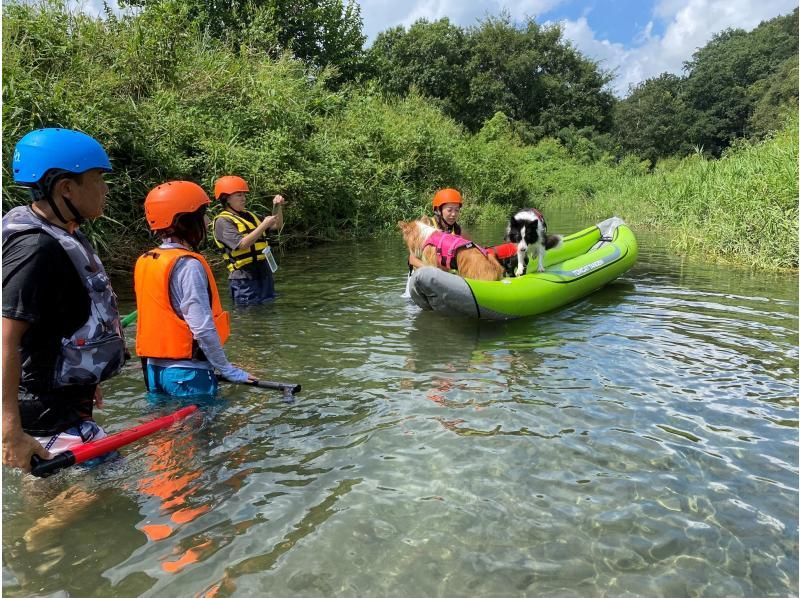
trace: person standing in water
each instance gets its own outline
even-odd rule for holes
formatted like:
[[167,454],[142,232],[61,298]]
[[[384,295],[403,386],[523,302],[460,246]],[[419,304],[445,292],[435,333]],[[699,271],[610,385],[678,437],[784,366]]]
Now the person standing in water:
[[3,465],[30,471],[32,456],[45,458],[107,435],[93,419],[93,407],[103,407],[100,383],[121,371],[126,355],[116,297],[97,253],[78,227],[84,222],[102,217],[108,190],[103,174],[112,171],[107,153],[95,139],[79,131],[47,127],[27,133],[16,145],[12,163],[13,181],[30,189],[32,204],[10,209],[2,219],[2,262],[3,276],[2,427]]
[[267,230],[279,230],[283,225],[283,214],[282,209],[285,199],[280,195],[275,195],[272,201],[273,213],[259,222],[258,217],[246,209],[246,195],[249,191],[249,186],[243,178],[236,176],[223,176],[216,181],[214,187],[214,197],[221,202],[223,209],[216,217],[213,224],[213,234],[216,245],[221,250],[229,271],[229,285],[234,304],[238,306],[256,305],[271,301],[275,298],[274,281],[274,272],[277,267],[265,234]]
[[205,212],[210,201],[205,191],[198,185],[189,181],[173,181],[156,186],[147,196],[144,206],[148,226],[162,239],[159,246],[144,253],[136,262],[134,280],[138,315],[136,350],[141,360],[147,391],[181,397],[210,396],[216,394],[218,384],[214,369],[227,381],[243,383],[256,379],[229,362],[222,348],[230,333],[229,315],[221,308],[220,298],[212,271],[205,259],[198,251],[206,239],[209,222]]

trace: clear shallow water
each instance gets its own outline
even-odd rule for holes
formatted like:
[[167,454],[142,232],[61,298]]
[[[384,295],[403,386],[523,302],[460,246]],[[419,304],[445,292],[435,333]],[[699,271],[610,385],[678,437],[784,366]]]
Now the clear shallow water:
[[[398,235],[365,243],[317,247],[282,256],[277,284],[281,297],[274,305],[233,312],[231,360],[267,378],[302,382],[303,391],[292,405],[276,394],[232,385],[185,424],[123,449],[124,458],[87,471],[75,469],[38,482],[7,472],[3,483],[3,590],[6,595],[159,596],[524,596],[796,596],[798,583],[798,276],[766,275],[674,257],[656,237],[640,234],[640,260],[629,275],[581,302],[542,317],[495,324],[452,319],[420,311],[402,299],[404,253]],[[139,367],[134,366],[106,385],[107,407],[98,418],[112,432],[181,405],[149,402],[143,394]],[[553,230],[572,232],[583,224],[553,217]],[[499,240],[500,229],[475,233],[478,241]]]

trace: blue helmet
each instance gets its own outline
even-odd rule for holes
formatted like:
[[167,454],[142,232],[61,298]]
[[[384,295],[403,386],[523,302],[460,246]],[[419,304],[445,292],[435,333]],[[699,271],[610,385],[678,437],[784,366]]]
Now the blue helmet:
[[108,156],[102,146],[93,138],[79,131],[56,128],[46,128],[32,131],[20,139],[15,148],[12,163],[13,178],[15,182],[26,185],[34,185],[39,182],[47,171],[54,169],[77,174],[93,169],[112,170]]

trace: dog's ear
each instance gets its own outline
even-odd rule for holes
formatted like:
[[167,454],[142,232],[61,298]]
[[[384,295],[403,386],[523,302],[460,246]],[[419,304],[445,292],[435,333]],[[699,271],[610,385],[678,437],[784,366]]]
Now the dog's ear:
[[397,222],[397,226],[401,231],[405,231],[407,229],[408,223],[404,221],[401,220]]
[[512,217],[509,222],[506,231],[505,239],[510,242],[519,243],[522,239],[520,232],[521,228],[521,223],[515,219],[517,218]]

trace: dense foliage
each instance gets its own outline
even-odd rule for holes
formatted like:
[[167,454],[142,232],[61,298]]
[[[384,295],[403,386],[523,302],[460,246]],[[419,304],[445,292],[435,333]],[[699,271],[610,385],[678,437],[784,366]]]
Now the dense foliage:
[[334,72],[327,75],[328,84],[339,84],[357,79],[365,69],[363,32],[359,5],[353,0],[248,0],[244,2],[236,0],[120,0],[119,5],[156,9],[160,12],[180,12],[192,27],[223,42],[234,51],[242,49],[267,54],[276,59],[286,50],[303,62],[314,72],[333,66]]
[[562,32],[558,25],[543,27],[530,18],[519,27],[507,16],[487,18],[475,27],[461,28],[444,19],[434,22],[419,20],[408,29],[396,27],[379,34],[370,50],[376,80],[386,92],[402,95],[413,89],[436,101],[444,112],[474,132],[498,111],[525,125],[534,140],[557,133],[564,127],[593,127],[599,131],[609,131],[613,98],[605,86],[612,77],[562,39]]
[[[530,21],[518,28],[503,16],[464,30],[444,20],[384,32],[367,55],[359,54],[363,41],[356,4],[334,0],[198,3],[169,0],[136,0],[137,14],[99,18],[69,12],[59,0],[44,5],[6,4],[3,9],[3,210],[27,200],[26,192],[12,184],[9,169],[14,144],[26,131],[43,126],[75,127],[96,137],[109,150],[114,168],[107,216],[89,229],[104,255],[128,269],[131,255],[150,242],[141,207],[148,189],[168,179],[191,179],[210,189],[216,176],[235,173],[250,181],[254,212],[268,213],[268,195],[279,192],[287,197],[286,226],[279,243],[369,234],[426,211],[434,189],[454,185],[467,197],[464,218],[504,220],[512,209],[524,206],[578,205],[592,218],[617,212],[638,225],[674,226],[676,211],[690,219],[677,228],[685,245],[721,255],[746,254],[746,248],[768,267],[797,267],[797,165],[796,118],[786,127],[786,102],[796,95],[796,36],[774,35],[781,46],[749,70],[745,134],[762,144],[739,141],[720,161],[705,160],[693,136],[704,124],[685,78],[665,74],[643,84],[615,108],[616,133],[608,127],[613,99],[603,88],[607,76],[564,41],[558,28],[543,28]],[[715,38],[714,51],[695,53],[697,82],[709,56],[723,56],[727,41],[748,37],[738,33]],[[768,244],[748,230],[757,212],[770,235]],[[769,22],[784,34],[795,14]],[[269,21],[294,6],[296,20]],[[693,154],[682,162],[663,156]],[[298,45],[302,28],[310,43]],[[341,41],[330,46],[327,34]]]
[[681,77],[665,74],[645,81],[632,89],[630,95],[618,105],[615,113],[617,134],[623,149],[648,158],[652,161],[675,154],[686,155],[696,147],[717,157],[738,138],[759,138],[780,127],[785,118],[786,108],[796,111],[798,94],[798,9],[792,13],[764,22],[749,33],[742,30],[727,30],[715,35],[707,45],[699,49],[685,65],[686,75]]
[[594,170],[595,189],[592,193],[561,195],[551,198],[550,205],[575,207],[575,197],[582,197],[577,206],[594,220],[617,214],[636,227],[656,228],[666,232],[677,250],[769,269],[798,268],[798,120],[796,112],[781,130],[756,143],[741,141],[726,150],[720,159],[709,159],[698,153],[676,160],[662,160],[653,172],[618,168],[604,175]]
[[238,173],[251,183],[256,211],[266,212],[265,195],[280,192],[288,198],[285,239],[335,238],[344,234],[365,234],[392,226],[399,218],[423,212],[435,188],[450,185],[462,188],[468,198],[478,194],[518,203],[525,192],[512,165],[503,159],[504,148],[489,140],[474,139],[435,107],[417,95],[387,100],[370,87],[330,90],[323,71],[313,79],[302,62],[287,56],[273,61],[266,52],[233,52],[224,42],[202,34],[180,5],[160,2],[136,16],[95,19],[51,6],[47,9],[13,4],[4,7],[3,128],[4,209],[28,199],[24,191],[9,184],[11,155],[15,142],[27,131],[44,125],[78,128],[98,138],[109,151],[114,167],[107,217],[95,226],[94,238],[107,254],[120,255],[115,249],[124,238],[126,247],[148,242],[141,204],[148,190],[167,179],[193,179],[210,190],[214,179],[223,174]]

